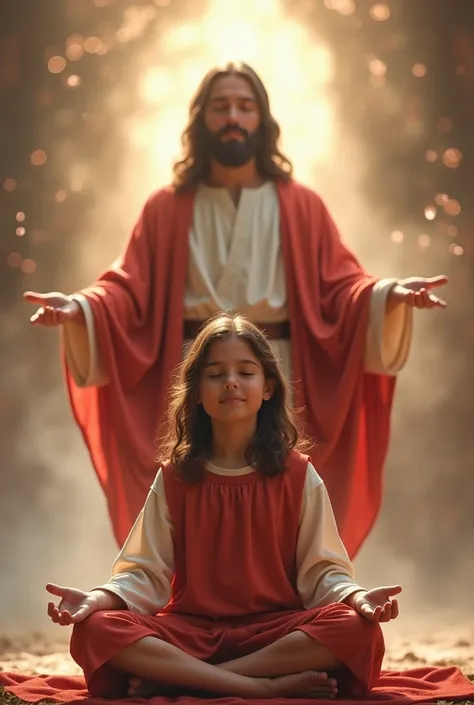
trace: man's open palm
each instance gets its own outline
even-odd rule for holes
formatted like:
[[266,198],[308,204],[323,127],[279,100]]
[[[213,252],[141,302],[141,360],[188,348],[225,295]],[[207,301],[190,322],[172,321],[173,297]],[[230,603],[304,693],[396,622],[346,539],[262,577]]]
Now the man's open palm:
[[59,292],[54,292],[43,294],[29,291],[22,294],[25,301],[39,305],[38,309],[30,318],[30,322],[34,325],[42,325],[48,327],[53,327],[77,319],[80,314],[81,310],[80,304],[70,297]]

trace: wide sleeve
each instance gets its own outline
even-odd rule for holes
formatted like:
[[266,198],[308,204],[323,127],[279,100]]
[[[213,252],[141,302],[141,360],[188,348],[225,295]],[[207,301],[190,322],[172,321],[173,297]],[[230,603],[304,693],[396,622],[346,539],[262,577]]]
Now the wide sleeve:
[[138,517],[113,566],[111,579],[105,584],[98,587],[112,592],[120,597],[126,604],[129,610],[145,615],[156,614],[168,603],[171,595],[171,580],[174,572],[173,529],[165,496],[161,469],[160,469],[149,493],[144,506]]
[[392,309],[387,310],[387,297],[393,286],[397,284],[397,279],[381,279],[373,287],[371,299],[369,324],[367,329],[364,358],[364,368],[366,372],[387,375],[396,375],[404,366],[408,358],[413,332],[413,309],[404,303],[400,303]]
[[[182,356],[182,320],[189,233],[193,210],[193,193],[178,197],[168,186],[154,193],[145,205],[118,259],[90,286],[75,293],[85,313],[86,329],[79,344],[76,337],[75,356],[63,351],[62,359],[72,412],[86,444],[101,486],[105,492],[110,516],[117,541],[122,545],[142,507],[156,472],[154,460],[166,410],[166,400],[171,376]],[[73,343],[69,338],[69,353]]]
[[291,351],[295,409],[301,409],[306,434],[316,441],[310,455],[323,479],[330,497],[339,530],[349,555],[354,557],[373,525],[379,509],[382,490],[381,483],[390,433],[390,418],[396,377],[387,375],[365,374],[364,359],[367,334],[370,322],[373,289],[380,278],[367,273],[342,240],[336,225],[320,197],[309,189],[293,183],[281,188],[282,238],[285,262],[291,330]]
[[343,601],[353,593],[364,589],[355,580],[353,567],[338,532],[329,497],[324,484],[311,463],[308,463],[307,473],[303,498],[297,544],[297,588],[306,609]]
[[88,362],[88,369],[82,369],[83,385],[93,379],[92,375],[110,379],[120,377],[121,387],[131,390],[155,362],[158,345],[157,332],[151,324],[153,307],[154,265],[156,261],[155,222],[157,206],[148,200],[127,240],[120,256],[92,285],[81,290],[75,296],[83,308],[86,321],[88,360],[83,357],[82,362]]
[[80,387],[101,386],[108,383],[108,378],[98,349],[94,318],[90,304],[84,295],[77,294],[72,297],[80,304],[84,315],[85,325],[80,325],[74,322],[66,322],[62,327],[62,344],[66,363],[76,385]]

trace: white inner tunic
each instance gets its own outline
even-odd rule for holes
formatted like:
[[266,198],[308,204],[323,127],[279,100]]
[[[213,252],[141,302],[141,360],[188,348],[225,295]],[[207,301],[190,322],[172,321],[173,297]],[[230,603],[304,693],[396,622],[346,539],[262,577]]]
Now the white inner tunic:
[[[242,190],[238,206],[234,203],[228,190],[201,185],[196,194],[191,232],[183,313],[183,319],[205,320],[218,311],[238,312],[260,323],[288,321],[289,317],[280,228],[280,215],[277,191],[273,182],[267,182],[257,188]],[[403,367],[408,355],[412,334],[412,309],[402,303],[386,315],[387,294],[395,283],[396,279],[381,279],[375,286],[372,293],[370,318],[367,333],[364,365],[367,372],[394,375]],[[79,294],[75,297],[83,308],[86,320],[86,327],[71,323],[63,325],[63,339],[67,363],[75,381],[80,387],[107,384],[107,376],[97,347],[92,310],[85,296]],[[275,354],[280,358],[285,376],[291,381],[291,340],[271,341]]]
[[190,237],[190,249],[184,307],[184,319],[205,320],[217,312],[223,310],[236,311],[258,322],[288,321],[288,312],[283,260],[281,246],[278,197],[273,183],[267,182],[258,188],[242,190],[238,206],[233,201],[227,189],[202,186],[198,189],[195,201],[193,222]]

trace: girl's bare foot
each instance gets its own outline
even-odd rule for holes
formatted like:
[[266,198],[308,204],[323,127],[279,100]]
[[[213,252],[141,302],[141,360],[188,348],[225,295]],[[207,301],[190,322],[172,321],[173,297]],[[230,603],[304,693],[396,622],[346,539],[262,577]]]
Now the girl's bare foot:
[[176,696],[183,690],[176,687],[169,686],[152,681],[145,680],[139,677],[130,677],[129,680],[128,694],[130,697],[149,698],[156,696],[162,696],[171,697]]
[[270,679],[270,694],[266,697],[285,697],[325,699],[334,699],[337,695],[337,680],[328,677],[327,674],[314,671],[307,671],[297,674],[293,674]]
[[[328,678],[327,674],[314,671],[308,671],[302,673],[283,676],[275,678],[253,678],[256,687],[255,696],[266,698],[283,697],[302,697],[318,699],[334,699],[337,695],[337,683],[335,679]],[[156,695],[172,695],[176,689],[137,677],[130,677],[129,682],[128,695],[132,697],[150,698]]]

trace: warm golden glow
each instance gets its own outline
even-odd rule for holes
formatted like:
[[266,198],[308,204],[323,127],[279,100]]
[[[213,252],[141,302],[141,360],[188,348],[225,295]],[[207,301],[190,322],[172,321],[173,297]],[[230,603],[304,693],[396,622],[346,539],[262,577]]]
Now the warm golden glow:
[[64,189],[59,189],[55,194],[55,201],[58,203],[64,203],[67,198],[67,191]]
[[377,21],[386,21],[390,16],[390,9],[385,3],[379,3],[372,6],[370,10],[370,14],[372,18]]
[[17,185],[17,181],[12,178],[8,177],[3,181],[2,186],[3,190],[7,192],[12,192],[16,189]]
[[412,70],[413,75],[418,78],[421,78],[425,76],[427,72],[426,66],[420,63],[417,63],[413,65]]
[[453,148],[448,148],[443,154],[442,160],[445,166],[449,168],[457,168],[462,160],[462,154],[459,149]]
[[41,166],[45,164],[47,160],[47,156],[44,150],[39,149],[32,152],[32,153],[30,157],[31,164],[35,166]]
[[37,265],[35,261],[29,258],[25,258],[21,263],[20,267],[23,273],[27,274],[31,274],[35,272],[37,268]]
[[418,238],[418,244],[421,249],[426,249],[430,244],[430,236],[426,234],[421,234]]
[[66,82],[69,87],[76,87],[80,85],[81,81],[81,80],[78,75],[73,74],[69,76],[68,77],[66,81]]
[[92,36],[88,38],[84,41],[84,50],[91,54],[97,53],[101,50],[102,46],[102,41],[97,37]]
[[61,72],[65,69],[66,65],[66,61],[64,57],[60,56],[54,56],[49,59],[48,64],[48,69],[51,73],[56,74]]
[[460,214],[462,209],[460,204],[457,200],[453,199],[448,199],[446,203],[444,204],[444,208],[446,213],[451,216],[456,216]]
[[8,265],[12,268],[17,268],[21,265],[22,259],[21,255],[19,253],[15,252],[10,252],[12,253],[9,253],[6,259]]
[[433,206],[427,206],[424,211],[425,218],[428,220],[434,220],[437,214],[437,209]]
[[[180,134],[186,123],[189,102],[203,76],[212,66],[232,60],[242,60],[252,65],[262,77],[270,94],[272,111],[282,128],[282,149],[294,161],[299,179],[309,181],[316,164],[329,161],[337,125],[326,89],[333,76],[332,58],[328,48],[303,26],[284,14],[280,0],[245,0],[232,4],[211,0],[207,10],[199,20],[199,32],[195,24],[183,22],[172,26],[160,40],[144,49],[144,68],[139,78],[140,108],[126,125],[126,137],[131,143],[131,152],[144,154],[149,163],[139,172],[147,182],[164,183],[169,182],[171,165],[180,152]],[[145,18],[130,14],[131,25],[122,27],[123,37]]]
[[77,61],[83,57],[84,51],[83,47],[78,43],[72,43],[67,46],[66,50],[66,54],[67,58],[71,61]]
[[391,240],[396,244],[400,244],[402,243],[404,239],[404,235],[402,231],[396,230],[391,233]]
[[369,64],[369,69],[372,74],[376,76],[383,76],[386,74],[387,68],[386,64],[382,61],[377,59],[372,59]]

